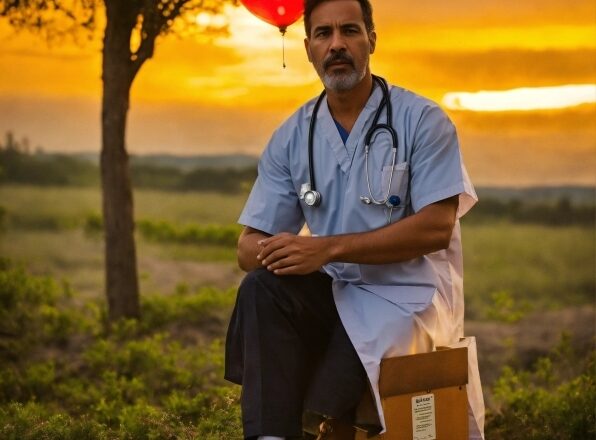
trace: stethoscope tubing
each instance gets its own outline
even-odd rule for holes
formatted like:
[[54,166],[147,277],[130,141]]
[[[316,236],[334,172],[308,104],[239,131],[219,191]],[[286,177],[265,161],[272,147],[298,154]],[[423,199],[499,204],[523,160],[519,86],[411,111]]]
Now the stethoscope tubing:
[[[310,189],[315,193],[317,193],[316,188],[314,169],[313,148],[314,140],[315,127],[318,111],[321,104],[323,100],[326,95],[326,91],[323,90],[316,102],[311,116],[309,129],[308,140],[308,149],[309,169]],[[320,194],[317,205],[321,203]]]
[[[361,197],[362,201],[367,204],[382,205],[387,205],[391,197],[390,193],[394,170],[396,163],[398,148],[398,137],[395,129],[391,126],[392,116],[392,106],[390,101],[389,90],[386,81],[382,78],[372,74],[373,79],[380,87],[382,91],[383,97],[375,114],[372,124],[365,137],[365,157],[366,177],[367,185],[370,197]],[[392,161],[390,177],[387,192],[383,200],[378,200],[374,197],[370,181],[369,174],[368,158],[372,139],[375,133],[380,130],[388,131],[392,139]],[[310,197],[310,201],[305,199],[306,203],[315,207],[320,205],[322,198],[320,192],[316,191],[316,186],[314,168],[314,137],[316,121],[319,108],[326,94],[324,89],[316,101],[312,112],[309,126],[308,143],[309,176],[310,182],[309,189]],[[378,123],[381,113],[386,106],[387,123],[383,124]]]

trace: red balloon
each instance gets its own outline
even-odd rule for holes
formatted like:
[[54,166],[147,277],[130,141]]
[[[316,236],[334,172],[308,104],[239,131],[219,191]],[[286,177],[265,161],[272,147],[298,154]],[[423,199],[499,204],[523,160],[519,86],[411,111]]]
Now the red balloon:
[[279,28],[283,34],[287,27],[295,22],[302,16],[304,7],[303,0],[239,0],[249,11],[262,20]]

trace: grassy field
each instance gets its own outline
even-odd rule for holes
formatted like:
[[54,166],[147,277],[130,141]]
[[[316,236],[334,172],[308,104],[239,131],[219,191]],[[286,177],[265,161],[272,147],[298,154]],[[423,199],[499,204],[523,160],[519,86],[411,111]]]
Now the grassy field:
[[594,272],[596,265],[595,232],[593,228],[575,227],[549,227],[538,225],[522,225],[503,222],[487,225],[466,225],[464,217],[463,234],[465,275],[464,276],[468,318],[474,319],[487,318],[487,312],[500,305],[495,300],[499,297],[510,297],[514,302],[513,306],[518,309],[531,310],[550,309],[564,306],[593,303],[595,290],[595,281]]
[[[91,188],[47,188],[20,186],[0,186],[0,255],[25,266],[29,273],[47,275],[70,284],[75,295],[64,300],[69,308],[61,308],[60,287],[0,267],[0,282],[11,287],[0,292],[13,297],[3,320],[8,328],[19,328],[20,339],[10,340],[17,360],[0,367],[0,431],[1,438],[164,438],[176,431],[179,438],[222,439],[240,438],[238,388],[223,384],[222,340],[236,287],[243,276],[235,262],[235,247],[150,240],[138,232],[137,241],[143,313],[140,323],[124,323],[122,329],[112,333],[102,331],[103,243],[100,235],[85,228],[90,218],[99,218],[100,192]],[[553,227],[498,221],[490,223],[465,222],[463,226],[467,329],[478,338],[480,367],[489,411],[487,438],[514,439],[588,438],[583,434],[593,432],[592,411],[595,390],[593,374],[592,335],[596,256],[594,227]],[[176,193],[142,190],[135,193],[136,220],[165,221],[177,228],[185,225],[234,224],[247,195],[226,196],[212,193]],[[583,340],[557,345],[562,329],[575,329]],[[501,369],[505,364],[521,370]]]
[[[164,220],[179,223],[234,223],[242,210],[246,195],[227,195],[205,192],[169,192],[146,190],[141,190],[134,193],[135,217],[150,220]],[[6,185],[0,187],[0,205],[7,209],[9,215],[18,221],[45,218],[60,218],[67,225],[83,221],[87,215],[101,212],[101,195],[98,188],[48,187]]]
[[[552,227],[497,222],[489,224],[466,224],[464,217],[463,228],[467,314],[470,319],[484,319],[499,315],[497,308],[507,306],[514,313],[591,303],[595,289],[595,232],[593,228],[578,227]],[[0,254],[24,263],[35,273],[48,274],[68,280],[76,290],[86,294],[96,294],[102,290],[103,276],[102,265],[103,245],[100,238],[83,234],[86,217],[100,213],[100,193],[94,188],[46,188],[23,186],[1,186],[0,191],[0,204],[5,210],[5,231],[0,237]],[[235,266],[235,252],[233,248],[221,246],[152,242],[139,237],[138,246],[141,287],[144,292],[170,292],[179,284],[198,286],[212,284],[225,289],[236,284],[242,275]],[[135,193],[135,214],[137,219],[171,222],[175,225],[196,224],[234,224],[241,210],[247,195],[222,195],[214,193],[177,193],[142,190]]]
[[[6,210],[5,231],[0,236],[0,255],[13,259],[24,264],[34,273],[54,276],[68,281],[77,292],[86,295],[99,295],[103,289],[103,244],[100,237],[87,235],[82,231],[87,217],[99,214],[101,206],[100,192],[92,188],[67,188],[57,187],[43,188],[31,186],[0,186],[0,205]],[[203,245],[199,246],[170,243],[156,243],[139,238],[137,242],[141,288],[143,292],[171,292],[180,284],[198,287],[205,285],[214,285],[221,288],[227,288],[239,281],[241,275],[235,264],[235,248]],[[136,191],[135,196],[135,214],[137,219],[163,220],[177,224],[199,223],[204,224],[234,223],[241,209],[245,196],[224,196],[214,193],[172,193],[153,191]]]

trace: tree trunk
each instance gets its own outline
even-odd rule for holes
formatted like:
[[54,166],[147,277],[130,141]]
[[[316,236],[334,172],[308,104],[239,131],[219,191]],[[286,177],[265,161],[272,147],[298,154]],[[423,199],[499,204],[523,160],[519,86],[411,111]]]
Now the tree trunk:
[[129,43],[131,30],[135,23],[136,17],[129,12],[128,1],[106,1],[107,22],[104,38],[102,73],[103,88],[101,122],[102,128],[101,171],[103,203],[103,215],[105,231],[105,276],[109,321],[121,318],[137,318],[140,314],[136,253],[134,236],[133,201],[129,169],[128,156],[125,145],[126,122],[129,105],[130,90],[135,73],[130,57]]

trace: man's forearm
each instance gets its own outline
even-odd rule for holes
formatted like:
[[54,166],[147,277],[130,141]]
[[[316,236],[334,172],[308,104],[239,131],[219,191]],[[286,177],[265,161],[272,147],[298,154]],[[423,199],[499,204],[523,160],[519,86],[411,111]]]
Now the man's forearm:
[[334,261],[364,264],[381,264],[402,262],[416,258],[448,247],[450,241],[455,219],[447,215],[441,215],[433,216],[427,215],[425,216],[411,216],[391,225],[375,230],[362,233],[323,237],[327,242],[322,248],[329,249],[329,261]]
[[323,237],[300,237],[288,234],[280,234],[264,240],[262,249],[258,256],[264,266],[278,274],[302,274],[311,272],[330,262],[343,262],[365,264],[382,264],[402,262],[428,254],[448,247],[456,217],[458,201],[457,196],[427,206],[416,214],[382,228],[366,232]]
[[239,267],[244,271],[248,272],[257,268],[262,267],[261,261],[257,259],[257,255],[261,252],[262,246],[260,246],[258,242],[271,236],[263,232],[249,227],[245,227],[240,236],[238,241],[237,254],[237,259]]

